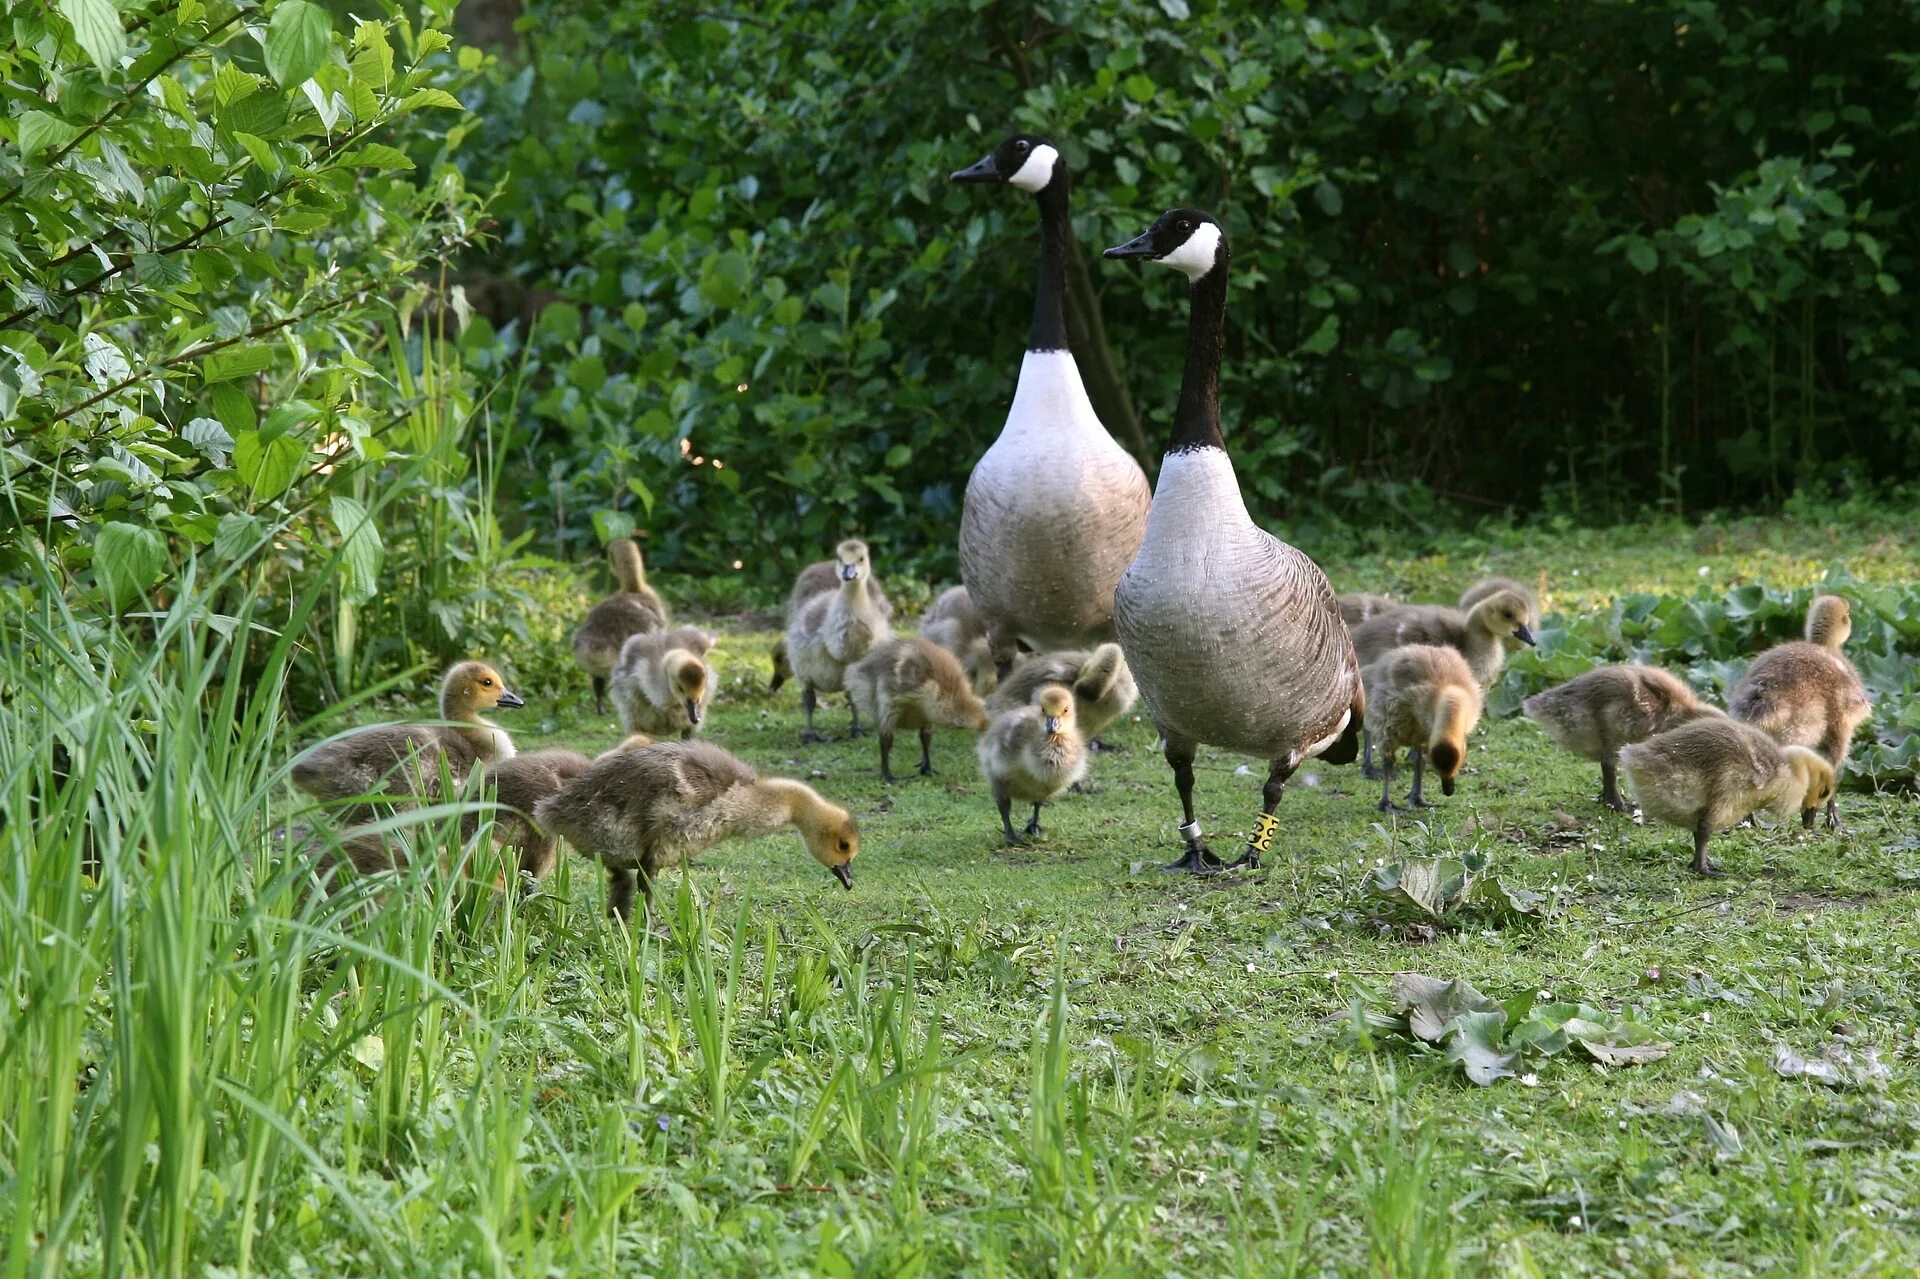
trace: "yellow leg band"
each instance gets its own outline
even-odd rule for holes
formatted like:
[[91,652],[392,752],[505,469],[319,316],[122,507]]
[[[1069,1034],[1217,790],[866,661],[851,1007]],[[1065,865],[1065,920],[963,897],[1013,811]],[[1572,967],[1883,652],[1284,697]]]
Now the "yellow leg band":
[[1277,817],[1270,813],[1262,813],[1257,821],[1255,831],[1249,842],[1250,847],[1260,853],[1264,853],[1270,850],[1274,834],[1277,830],[1279,825]]

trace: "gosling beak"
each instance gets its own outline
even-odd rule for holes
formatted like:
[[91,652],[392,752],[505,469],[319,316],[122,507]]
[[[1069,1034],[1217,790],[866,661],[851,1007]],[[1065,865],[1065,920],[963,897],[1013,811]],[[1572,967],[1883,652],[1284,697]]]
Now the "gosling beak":
[[685,702],[685,708],[690,724],[697,727],[701,721],[701,713],[699,704],[696,699],[688,698]]
[[1000,174],[991,153],[971,166],[950,173],[950,181],[961,183],[977,183],[1000,180]]
[[1450,797],[1454,795],[1455,791],[1455,779],[1451,777],[1442,777],[1441,782],[1443,795]]
[[1103,257],[1107,259],[1150,259],[1157,256],[1152,243],[1152,232],[1149,230],[1122,245],[1109,248],[1103,251]]
[[839,575],[842,581],[852,581],[858,578],[859,570],[856,565],[842,563],[839,568]]
[[1817,808],[1808,808],[1803,811],[1803,828],[1810,829],[1814,827],[1816,820]]
[[520,697],[507,690],[503,689],[499,696],[497,703],[498,707],[507,709],[524,707],[525,703]]
[[853,879],[849,863],[844,863],[831,868],[832,873],[842,884],[847,891],[851,891],[853,887]]
[[1059,719],[1055,716],[1047,716],[1044,721],[1046,731],[1050,736],[1059,733]]
[[1515,628],[1514,635],[1526,645],[1531,646],[1536,646],[1538,641],[1535,634],[1522,622]]

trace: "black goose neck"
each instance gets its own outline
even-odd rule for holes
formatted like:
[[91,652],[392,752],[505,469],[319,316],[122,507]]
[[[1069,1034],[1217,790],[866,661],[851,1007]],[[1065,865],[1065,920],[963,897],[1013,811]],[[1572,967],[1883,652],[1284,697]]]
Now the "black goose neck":
[[1227,289],[1227,251],[1222,245],[1212,269],[1189,285],[1190,312],[1186,363],[1168,451],[1174,453],[1208,446],[1225,449],[1219,413],[1219,381],[1224,339],[1224,323]]
[[1069,348],[1065,311],[1065,296],[1067,264],[1071,232],[1068,214],[1069,175],[1064,161],[1060,161],[1050,182],[1034,195],[1041,222],[1041,249],[1034,317],[1028,345],[1029,351],[1063,351]]

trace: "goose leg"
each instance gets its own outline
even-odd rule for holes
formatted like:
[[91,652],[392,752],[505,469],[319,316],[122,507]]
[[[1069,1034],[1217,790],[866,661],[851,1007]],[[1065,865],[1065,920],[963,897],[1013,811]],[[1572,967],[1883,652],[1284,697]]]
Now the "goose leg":
[[1003,787],[996,785],[994,789],[994,799],[1002,822],[1005,844],[1010,847],[1018,847],[1025,843],[1024,837],[1016,832],[1011,822],[1011,797]]
[[1416,749],[1413,753],[1414,767],[1414,775],[1409,805],[1414,808],[1433,808],[1439,806],[1424,799],[1423,794],[1423,783],[1425,763],[1424,752]]
[[1838,818],[1837,809],[1837,796],[1829,798],[1825,812],[1825,825],[1828,830],[1843,831],[1847,829]]
[[637,872],[631,869],[609,869],[608,913],[623,923],[631,923],[638,879]]
[[1696,873],[1710,877],[1720,877],[1725,873],[1716,868],[1707,856],[1707,848],[1711,830],[1706,817],[1702,816],[1696,824],[1694,832],[1694,856],[1692,868]]
[[785,642],[783,638],[774,645],[771,656],[772,673],[768,689],[769,694],[775,692],[791,677],[791,669],[788,659]]
[[592,680],[592,685],[595,702],[596,713],[604,715],[606,711],[605,696],[607,681],[606,677],[594,676]]
[[524,886],[531,890],[534,881],[544,878],[554,867],[557,857],[557,839],[549,835],[543,836],[535,835],[522,847],[519,868],[524,876],[530,877],[530,881],[525,881]]
[[848,698],[850,718],[849,740],[863,736],[867,730],[860,724],[857,706],[849,693]]
[[1628,807],[1619,794],[1617,778],[1617,756],[1610,755],[1601,762],[1602,774],[1602,789],[1598,798],[1601,803],[1619,812],[1628,812]]
[[919,735],[921,747],[921,759],[918,773],[923,776],[932,776],[936,774],[932,763],[930,752],[932,732],[930,727],[922,727],[919,731]]
[[1382,781],[1382,797],[1377,807],[1382,812],[1388,813],[1408,811],[1392,801],[1392,788],[1394,772],[1392,752],[1383,752],[1383,765],[1374,772]]
[[891,784],[897,781],[890,768],[890,755],[894,739],[894,733],[884,728],[878,731],[878,739],[881,768],[881,775],[883,782]]
[[1087,741],[1086,746],[1088,751],[1096,753],[1119,753],[1122,748],[1108,743],[1097,737]]
[[1362,777],[1371,780],[1381,779],[1382,769],[1373,762],[1373,749],[1370,735],[1364,738],[1362,762]]
[[1166,737],[1164,756],[1172,769],[1183,812],[1183,825],[1179,828],[1187,849],[1181,859],[1161,868],[1169,872],[1212,873],[1221,867],[1220,859],[1209,851],[1194,813],[1193,798],[1193,772],[1194,746]]
[[1025,835],[1036,836],[1044,834],[1040,821],[1041,805],[1036,803],[1033,807],[1033,813],[1031,818],[1024,828]]
[[802,706],[804,718],[804,726],[801,738],[803,744],[820,742],[824,740],[814,727],[814,715],[817,704],[817,693],[811,681],[807,681],[803,686],[802,697]]
[[1283,795],[1286,783],[1297,765],[1285,760],[1271,761],[1269,776],[1263,788],[1263,805],[1260,817],[1241,857],[1228,864],[1228,869],[1240,868],[1259,869],[1261,856],[1270,850],[1274,834],[1278,827],[1274,813]]

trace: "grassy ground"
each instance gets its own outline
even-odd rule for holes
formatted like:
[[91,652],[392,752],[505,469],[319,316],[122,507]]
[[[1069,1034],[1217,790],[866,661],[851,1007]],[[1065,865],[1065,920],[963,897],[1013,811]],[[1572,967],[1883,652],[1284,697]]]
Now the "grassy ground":
[[[201,697],[121,672],[96,698],[141,754],[93,751],[95,809],[49,810],[0,884],[1,965],[18,1011],[0,1055],[2,1273],[912,1275],[1911,1274],[1920,1262],[1916,975],[1920,938],[1920,808],[1910,796],[1842,793],[1845,832],[1741,831],[1716,841],[1726,880],[1695,879],[1681,832],[1639,826],[1594,804],[1597,768],[1554,752],[1524,720],[1486,723],[1455,798],[1417,819],[1381,816],[1356,769],[1309,765],[1288,792],[1269,869],[1196,881],[1154,869],[1177,853],[1175,796],[1147,724],[1120,723],[1084,794],[1052,807],[1041,843],[1006,851],[964,734],[935,738],[936,778],[881,785],[872,738],[847,742],[838,698],[820,720],[839,740],[802,749],[796,689],[765,693],[769,632],[724,628],[710,736],[768,772],[802,777],[855,811],[865,832],[855,892],[843,893],[788,834],[720,848],[661,886],[661,930],[628,934],[605,921],[600,874],[575,856],[528,900],[426,868],[368,894],[359,917],[231,856],[296,744],[190,712]],[[1877,525],[1753,525],[1689,531],[1517,534],[1432,556],[1327,565],[1338,585],[1448,599],[1482,571],[1547,580],[1549,609],[1597,610],[1617,591],[1807,583],[1839,561],[1866,580],[1914,580],[1914,550]],[[1465,978],[1496,999],[1535,989],[1633,1016],[1674,1046],[1663,1061],[1609,1070],[1563,1053],[1481,1089],[1440,1054],[1363,1027],[1396,970]],[[1366,881],[1381,861],[1479,850],[1507,882],[1547,894],[1542,918],[1421,930],[1387,922]],[[1220,851],[1230,853],[1257,811],[1260,765],[1205,751],[1198,762],[1200,818]],[[579,686],[502,717],[520,744],[603,748],[618,736]],[[1889,1069],[1839,1087],[1781,1077],[1769,1064],[1781,1043],[1810,1059],[1840,1047]],[[79,838],[108,866],[102,892],[74,875]]]

